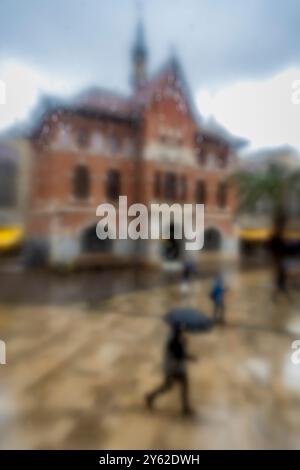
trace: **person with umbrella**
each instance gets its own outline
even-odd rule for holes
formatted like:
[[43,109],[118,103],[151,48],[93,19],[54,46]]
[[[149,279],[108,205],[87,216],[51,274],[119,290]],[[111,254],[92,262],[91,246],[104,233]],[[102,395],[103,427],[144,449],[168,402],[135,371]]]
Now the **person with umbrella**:
[[152,409],[155,399],[160,395],[170,390],[176,384],[180,385],[181,395],[181,404],[183,414],[187,415],[193,413],[189,401],[188,389],[189,389],[187,369],[187,361],[195,360],[195,356],[190,355],[187,351],[186,339],[183,331],[199,331],[211,328],[211,322],[206,317],[198,315],[198,312],[191,309],[183,309],[179,308],[170,311],[166,316],[165,319],[171,328],[171,331],[165,346],[164,361],[164,379],[162,383],[150,393],[146,395],[146,402],[148,407]]

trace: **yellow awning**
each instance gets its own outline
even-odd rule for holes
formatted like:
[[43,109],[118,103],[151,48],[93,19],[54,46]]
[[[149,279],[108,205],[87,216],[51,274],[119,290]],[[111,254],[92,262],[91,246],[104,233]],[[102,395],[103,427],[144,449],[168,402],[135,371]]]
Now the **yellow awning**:
[[299,240],[300,242],[300,230],[287,230],[285,233],[285,238],[289,240]]
[[239,234],[242,239],[249,241],[265,241],[269,239],[272,233],[271,229],[261,228],[259,229],[241,229]]
[[24,232],[23,228],[19,227],[0,227],[0,250],[4,251],[15,247],[19,245],[22,240],[24,236]]
[[[262,228],[254,229],[246,228],[240,230],[239,235],[241,239],[249,241],[265,241],[269,240],[272,234],[272,230],[267,228]],[[284,234],[284,238],[288,240],[299,240],[300,242],[300,230],[297,230],[287,229]]]

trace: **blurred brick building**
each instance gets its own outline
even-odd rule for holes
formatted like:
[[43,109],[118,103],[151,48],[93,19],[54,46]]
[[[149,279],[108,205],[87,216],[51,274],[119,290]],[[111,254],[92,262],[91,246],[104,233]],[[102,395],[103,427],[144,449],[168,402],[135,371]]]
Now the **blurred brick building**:
[[[264,262],[270,258],[269,246],[274,228],[274,211],[272,205],[272,201],[266,195],[258,200],[252,207],[247,207],[240,211],[238,218],[240,246],[240,250],[241,258],[248,264],[252,260],[258,263]],[[292,147],[286,145],[275,148],[263,149],[255,152],[251,152],[240,161],[240,167],[242,171],[263,176],[270,173],[273,167],[278,168],[287,182],[291,179],[297,181],[300,168],[300,156],[298,150]],[[284,233],[285,240],[287,247],[287,254],[290,259],[299,255],[300,251],[300,209],[299,205],[300,195],[300,189],[299,184],[292,184],[289,185],[289,190],[285,197],[285,205],[286,227]],[[276,190],[280,193],[280,186]]]
[[28,219],[30,199],[32,152],[30,143],[28,139],[11,137],[7,137],[0,140],[0,253],[14,251],[22,246],[24,232]]
[[31,217],[29,227],[31,237],[45,240],[50,249],[51,261],[56,262],[70,262],[83,256],[95,258],[95,253],[108,253],[116,256],[131,257],[135,254],[154,262],[185,257],[182,241],[173,240],[171,227],[171,240],[134,242],[129,240],[112,240],[100,241],[96,236],[96,207],[103,202],[117,203],[119,195],[128,195],[128,203],[141,202],[147,205],[153,202],[204,203],[206,208],[205,217],[205,249],[231,254],[236,253],[237,239],[233,218],[236,202],[234,190],[227,181],[228,175],[234,170],[236,163],[236,148],[242,143],[217,130],[204,128],[198,118],[179,61],[173,56],[152,78],[147,75],[147,53],[142,25],[139,23],[135,42],[132,52],[132,80],[133,90],[131,96],[123,96],[96,88],[85,91],[69,102],[48,102],[32,136],[34,152]]

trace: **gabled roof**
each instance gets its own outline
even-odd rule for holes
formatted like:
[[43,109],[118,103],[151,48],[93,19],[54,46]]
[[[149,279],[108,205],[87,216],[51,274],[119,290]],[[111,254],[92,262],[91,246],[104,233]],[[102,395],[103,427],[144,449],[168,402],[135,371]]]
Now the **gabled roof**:
[[[191,112],[194,112],[192,102],[189,97],[189,93],[180,64],[175,57],[171,57],[158,72],[132,95],[123,95],[98,87],[92,87],[87,89],[67,100],[62,100],[52,97],[44,97],[39,104],[32,120],[36,123],[48,112],[55,111],[67,111],[77,113],[99,114],[124,119],[133,119],[138,118],[142,114],[144,110],[161,91],[161,85],[166,82],[183,92],[180,93],[181,105]],[[184,97],[184,102],[181,98]]]
[[133,105],[131,97],[121,95],[110,91],[95,87],[93,87],[81,93],[72,99],[71,106],[74,108],[84,110],[84,109],[92,111],[105,113],[114,115],[125,116],[123,117],[130,116],[133,110]]
[[39,132],[41,122],[50,113],[70,113],[93,116],[104,116],[110,118],[117,118],[123,120],[131,120],[137,117],[130,97],[120,95],[101,88],[94,87],[86,90],[68,99],[60,99],[50,96],[45,96],[41,99],[30,120],[28,120],[26,128],[28,134],[34,135]]
[[5,132],[5,134],[30,136],[38,130],[42,120],[48,113],[66,111],[72,113],[79,113],[83,115],[102,116],[124,120],[135,120],[141,116],[146,108],[151,104],[152,100],[156,98],[160,99],[161,94],[166,83],[169,83],[171,88],[175,90],[175,97],[178,101],[179,105],[194,118],[196,124],[199,128],[199,134],[205,138],[214,140],[224,144],[228,144],[234,148],[240,147],[246,144],[245,140],[236,138],[223,128],[216,122],[205,123],[201,118],[195,106],[194,101],[191,97],[188,85],[178,58],[173,54],[157,72],[131,95],[123,95],[98,87],[92,87],[85,90],[71,98],[65,99],[49,96],[43,96],[33,113],[23,126],[19,125],[13,127]]

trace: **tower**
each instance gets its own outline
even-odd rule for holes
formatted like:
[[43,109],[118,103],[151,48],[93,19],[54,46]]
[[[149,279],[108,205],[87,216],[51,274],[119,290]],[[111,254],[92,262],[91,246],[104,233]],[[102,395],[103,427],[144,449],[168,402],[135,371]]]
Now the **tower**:
[[145,41],[145,37],[143,24],[141,18],[138,22],[135,42],[132,51],[132,63],[133,67],[132,76],[132,83],[135,90],[139,89],[145,84],[147,77],[146,69],[147,55],[147,51]]

